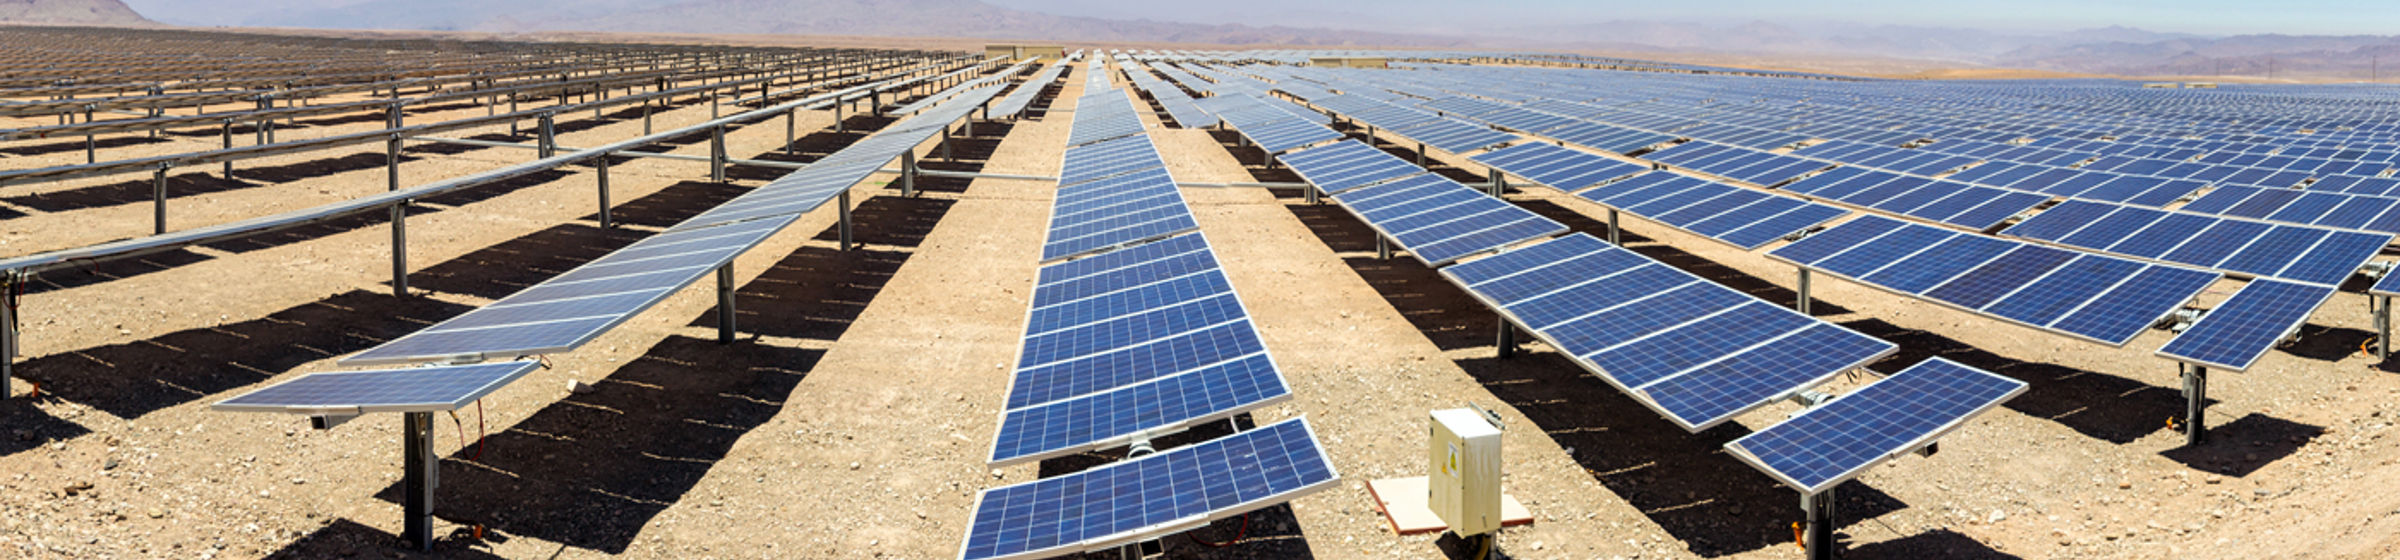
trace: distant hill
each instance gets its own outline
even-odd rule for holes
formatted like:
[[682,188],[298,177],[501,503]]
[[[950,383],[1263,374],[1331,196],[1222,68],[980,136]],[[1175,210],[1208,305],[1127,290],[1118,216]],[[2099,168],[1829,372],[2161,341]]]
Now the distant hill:
[[515,32],[550,31],[598,31],[739,34],[846,35],[914,37],[960,37],[1073,41],[1163,42],[1236,44],[1426,46],[1465,46],[1471,41],[1446,37],[1339,30],[1174,23],[1061,16],[1006,8],[975,0],[518,0],[506,2],[487,0],[372,0],[362,3],[255,18],[252,25],[334,28],[383,28]]
[[144,25],[152,23],[118,0],[0,0],[0,23],[31,24]]

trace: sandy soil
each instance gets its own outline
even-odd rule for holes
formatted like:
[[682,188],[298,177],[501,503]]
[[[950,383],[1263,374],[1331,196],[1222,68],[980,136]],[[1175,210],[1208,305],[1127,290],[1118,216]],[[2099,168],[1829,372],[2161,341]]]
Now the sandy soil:
[[[917,199],[872,184],[857,191],[860,250],[839,251],[831,241],[832,209],[817,212],[737,262],[742,341],[715,343],[711,290],[696,287],[493,396],[436,436],[443,461],[439,557],[955,557],[975,492],[1105,461],[1101,453],[994,471],[983,465],[1017,341],[1053,185],[1026,180],[928,181]],[[399,519],[397,419],[385,415],[313,432],[298,417],[207,412],[208,402],[331,366],[331,359],[435,322],[622,246],[780,173],[738,168],[730,185],[708,184],[700,163],[650,160],[616,167],[619,230],[597,229],[588,170],[456,199],[410,220],[413,299],[387,296],[386,229],[369,221],[99,273],[113,282],[67,281],[27,296],[24,379],[42,381],[45,397],[0,401],[0,555],[22,557],[395,557]],[[2371,491],[2400,481],[2399,454],[2385,441],[2400,381],[2355,352],[2370,328],[2362,295],[2343,293],[2316,315],[2301,344],[2272,353],[2253,372],[2212,378],[2214,444],[2191,450],[2164,423],[2183,409],[2174,367],[2150,354],[2170,336],[2150,331],[2121,350],[2068,340],[1828,280],[1814,288],[1822,316],[1902,345],[1886,372],[1937,354],[2029,381],[2033,390],[1947,439],[1939,454],[1880,467],[1841,491],[1850,557],[2251,558],[2266,556],[2373,558],[2400,552],[2400,495]],[[1422,558],[1457,554],[1454,542],[1390,535],[1362,488],[1367,479],[1422,474],[1423,411],[1471,402],[1497,408],[1507,420],[1508,489],[1536,513],[1536,524],[1504,532],[1501,552],[1512,558],[1792,558],[1797,496],[1719,451],[1722,444],[1795,410],[1780,404],[1700,435],[1683,433],[1536,343],[1512,360],[1494,359],[1492,314],[1414,260],[1373,258],[1373,233],[1340,209],[1261,190],[1188,188],[1185,193],[1298,397],[1253,415],[1261,423],[1306,414],[1345,478],[1340,487],[1253,515],[1245,544],[1220,550],[1168,538],[1173,558]],[[1790,266],[1631,218],[1627,240],[1644,253],[1775,302],[1792,301]],[[177,199],[177,224],[211,223],[377,191],[384,178],[372,167]],[[977,127],[982,136],[957,142],[962,160],[929,167],[1055,174],[1070,114],[1041,120]],[[8,255],[141,233],[148,208],[113,204],[8,219]],[[1186,182],[1289,181],[1218,131],[1153,129],[1175,175]],[[1534,188],[1511,198],[1584,232],[1604,232],[1597,206]],[[414,161],[405,171],[417,181],[518,160],[523,154],[480,150]],[[822,154],[858,136],[827,133],[830,114],[804,118],[803,153]],[[779,125],[730,134],[737,156],[775,151]],[[568,134],[569,146],[638,135],[638,119]],[[662,126],[706,118],[702,104],[662,116]],[[1229,521],[1195,532],[1215,542],[1242,531]],[[1082,90],[1080,68],[1055,101],[1067,109]],[[566,392],[568,379],[598,385],[589,395]]]

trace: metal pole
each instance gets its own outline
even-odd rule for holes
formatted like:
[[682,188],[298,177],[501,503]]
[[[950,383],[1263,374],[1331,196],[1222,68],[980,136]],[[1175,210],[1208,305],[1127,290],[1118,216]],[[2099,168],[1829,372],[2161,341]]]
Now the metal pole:
[[169,167],[162,165],[154,170],[153,182],[154,192],[154,234],[163,234],[167,232],[167,219],[168,177]]
[[1609,241],[1612,245],[1616,245],[1622,247],[1619,211],[1614,208],[1608,209]]
[[1497,357],[1503,359],[1512,358],[1517,348],[1514,325],[1504,318],[1498,319],[1497,348]]
[[394,296],[403,297],[408,296],[406,256],[407,250],[405,224],[407,201],[404,200],[391,206],[392,244],[393,290]]
[[783,151],[788,155],[796,153],[796,117],[798,109],[787,111],[785,121],[785,132],[786,140]]
[[942,151],[942,160],[950,162],[956,162],[951,146],[952,138],[951,132],[946,124],[941,131],[942,141],[940,145]]
[[387,138],[387,191],[396,191],[400,185],[400,154],[404,137],[396,133]]
[[1834,528],[1834,499],[1835,490],[1829,488],[1821,493],[1813,495],[1802,494],[1802,508],[1806,515],[1805,548],[1805,557],[1810,560],[1831,560],[1835,555]]
[[915,181],[917,174],[917,166],[913,149],[903,152],[902,156],[900,181],[904,197],[916,197]]
[[1393,252],[1389,238],[1377,235],[1377,252],[1379,260],[1390,260],[1393,256]]
[[553,157],[556,145],[554,135],[554,123],[552,115],[544,112],[539,118],[539,126],[537,142],[537,159],[545,159]]
[[[232,133],[233,121],[227,119],[222,126],[222,138],[223,148],[228,150],[233,147],[233,138]],[[229,159],[222,163],[222,172],[223,178],[229,181],[235,180],[233,173],[233,161]]]
[[837,133],[846,133],[846,125],[844,122],[844,108],[849,102],[837,100],[834,105],[835,127]]
[[1496,169],[1489,171],[1489,190],[1488,194],[1496,198],[1502,197],[1506,187],[1505,178],[1503,173]]
[[2375,317],[2379,335],[2377,339],[2377,356],[2379,360],[2389,360],[2391,349],[2392,298],[2388,296],[2371,296],[2379,303]]
[[726,161],[727,155],[724,137],[724,126],[711,127],[711,182],[726,183]]
[[652,115],[654,100],[645,99],[643,102],[643,112],[644,136],[652,134]]
[[718,321],[719,339],[720,344],[731,344],[735,339],[735,293],[732,263],[728,263],[718,268],[716,275],[719,305]]
[[598,214],[600,225],[604,229],[612,227],[612,223],[609,178],[609,170],[610,164],[608,156],[604,154],[597,159],[597,176]]
[[1804,315],[1811,315],[1812,302],[1811,293],[1811,274],[1809,269],[1798,268],[1797,303],[1796,310]]
[[19,279],[14,272],[0,273],[0,399],[5,399],[12,395],[12,382],[14,363],[14,358],[19,354],[16,309],[17,300],[16,295]]
[[1420,167],[1425,167],[1427,160],[1427,152],[1424,144],[1418,143],[1415,151],[1416,153],[1416,164]]
[[438,484],[438,463],[433,452],[432,431],[433,417],[431,412],[404,412],[403,438],[404,454],[404,524],[403,539],[409,542],[419,551],[431,551],[434,537],[432,530],[434,491]]
[[850,191],[846,189],[839,193],[837,204],[838,208],[839,234],[839,243],[841,251],[850,251],[853,247],[853,225],[850,196]]
[[2187,437],[2187,446],[2195,447],[2206,442],[2204,417],[2207,368],[2192,366],[2186,369],[2184,377],[2187,400],[2187,412],[2185,430]]

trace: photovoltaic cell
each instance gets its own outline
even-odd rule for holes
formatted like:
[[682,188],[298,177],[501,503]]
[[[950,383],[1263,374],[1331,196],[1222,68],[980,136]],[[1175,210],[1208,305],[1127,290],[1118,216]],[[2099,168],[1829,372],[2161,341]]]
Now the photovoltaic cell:
[[455,410],[486,395],[540,367],[539,361],[519,361],[482,364],[310,374],[215,403],[211,409],[225,411],[298,413],[316,415],[350,415],[387,412],[423,412]]
[[2335,291],[2334,287],[2268,279],[2252,281],[2160,349],[2157,355],[2200,366],[2244,372],[2281,339],[2295,329]]
[[1830,489],[1875,465],[1924,446],[1976,416],[2023,393],[2028,386],[2022,382],[1935,357],[1726,445],[1728,451],[1802,493],[1814,495]]

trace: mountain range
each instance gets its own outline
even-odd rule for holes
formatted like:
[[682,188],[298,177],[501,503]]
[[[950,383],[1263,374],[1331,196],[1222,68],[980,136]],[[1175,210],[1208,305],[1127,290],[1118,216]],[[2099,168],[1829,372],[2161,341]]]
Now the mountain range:
[[[196,10],[217,9],[244,26],[469,31],[509,33],[576,31],[932,37],[1096,43],[1184,43],[1243,46],[1385,47],[1555,50],[1624,53],[1858,57],[1910,61],[1920,66],[2009,68],[2134,76],[2228,76],[2349,81],[2383,77],[2380,60],[2388,55],[2400,66],[2400,36],[2193,35],[2115,26],[2060,32],[2014,32],[1948,27],[1752,21],[1692,22],[1628,20],[1478,27],[1470,31],[1393,31],[1400,28],[1363,15],[1356,28],[1187,23],[1061,15],[1011,8],[979,0],[226,0],[221,7],[204,0],[141,0],[176,9],[166,20],[187,23]],[[145,21],[120,0],[0,0],[0,22],[139,24]]]

